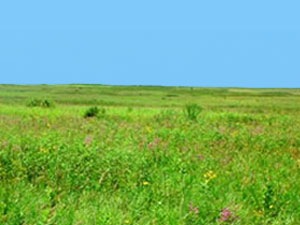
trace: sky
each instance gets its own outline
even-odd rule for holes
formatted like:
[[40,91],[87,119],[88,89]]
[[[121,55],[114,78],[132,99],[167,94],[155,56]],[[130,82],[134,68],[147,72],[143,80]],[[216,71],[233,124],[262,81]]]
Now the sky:
[[300,0],[294,0],[192,0],[125,0],[93,0],[43,0],[10,0],[0,2],[0,84],[58,84],[79,83],[121,85],[152,85],[175,86],[225,87],[283,87],[300,88]]

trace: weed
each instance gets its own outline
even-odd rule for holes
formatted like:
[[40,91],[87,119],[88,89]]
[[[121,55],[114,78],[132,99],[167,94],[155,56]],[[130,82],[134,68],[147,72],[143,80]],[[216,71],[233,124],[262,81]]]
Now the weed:
[[36,98],[32,99],[27,102],[27,106],[30,107],[40,107],[47,108],[54,107],[54,102],[52,100],[46,99],[39,99]]
[[196,120],[198,116],[201,112],[203,109],[203,108],[196,104],[187,104],[184,109],[185,111],[185,113],[188,119],[192,120]]
[[106,110],[103,108],[99,109],[98,107],[94,106],[93,107],[89,107],[85,112],[84,114],[84,118],[95,117],[103,116],[105,114]]

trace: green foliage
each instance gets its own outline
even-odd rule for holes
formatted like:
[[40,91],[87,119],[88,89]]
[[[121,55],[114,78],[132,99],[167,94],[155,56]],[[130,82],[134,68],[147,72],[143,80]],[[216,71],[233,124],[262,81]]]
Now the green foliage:
[[[208,90],[184,88],[140,87],[119,87],[88,85],[52,86],[0,86],[1,105],[0,110],[0,225],[27,224],[87,224],[120,225],[129,224],[142,225],[146,224],[157,225],[165,224],[188,225],[208,224],[215,225],[227,224],[242,225],[246,224],[255,225],[298,225],[300,220],[300,188],[300,121],[299,114],[300,102],[296,101],[298,90],[284,90],[294,94],[269,98],[256,94],[267,90],[246,90],[253,92],[251,96],[228,97],[226,100],[222,95],[231,93],[231,89],[210,90],[216,94],[203,97]],[[21,102],[15,101],[20,92],[26,97],[41,96],[45,89],[57,94],[59,105],[51,110],[44,110],[28,108]],[[190,92],[201,95],[201,104],[207,111],[200,116],[195,112],[198,123],[192,123],[186,119],[187,110],[183,116],[182,109]],[[97,119],[84,119],[83,114],[98,101],[98,96],[108,96],[106,102],[125,105],[109,107],[109,114],[105,112],[105,108],[98,106]],[[168,93],[176,93],[178,97],[169,97],[163,102],[158,100]],[[191,101],[200,104],[197,97],[191,96]],[[33,94],[27,94],[29,90],[41,90]],[[136,97],[136,92],[141,92],[141,96]],[[242,90],[234,89],[241,94]],[[74,97],[77,91],[81,94]]]
[[30,107],[35,107],[50,108],[55,106],[53,105],[55,105],[53,101],[48,99],[42,99],[34,98],[32,99],[27,102],[27,106]]
[[85,111],[84,118],[95,117],[99,117],[104,116],[106,111],[105,108],[103,108],[99,109],[98,107],[94,106],[92,107],[90,107]]
[[201,112],[203,109],[202,107],[196,104],[186,104],[184,110],[186,115],[188,119],[195,120],[196,120],[198,116]]
[[98,116],[99,112],[99,108],[94,106],[95,107],[91,107],[87,109],[84,115],[85,118],[92,117],[94,117]]
[[[236,88],[225,88],[171,87],[149,86],[118,86],[96,85],[84,85],[80,84],[68,85],[0,85],[0,98],[2,103],[9,104],[22,104],[25,98],[36,98],[47,93],[47,98],[54,99],[57,104],[76,105],[90,105],[136,107],[183,107],[187,102],[191,102],[205,106],[210,106],[211,109],[225,110],[231,105],[235,105],[236,108],[244,107],[245,110],[250,109],[260,109],[269,110],[263,106],[266,101],[271,108],[270,99],[277,98],[276,101],[286,99],[293,101],[300,96],[299,89],[258,89]],[[288,107],[296,110],[300,110],[299,105],[287,104],[274,104],[276,111]],[[158,100],[164,98],[164,101]]]

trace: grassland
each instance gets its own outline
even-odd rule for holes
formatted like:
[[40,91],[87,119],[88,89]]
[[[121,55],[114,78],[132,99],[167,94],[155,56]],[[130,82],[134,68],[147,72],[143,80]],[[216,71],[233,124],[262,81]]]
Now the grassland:
[[[84,85],[46,85],[30,86],[0,85],[0,224],[15,225],[69,224],[138,225],[166,225],[227,224],[252,225],[300,225],[300,89],[255,89],[221,88],[160,87]],[[185,105],[191,103],[200,105],[203,109],[196,119],[190,119],[184,111]],[[56,104],[52,107],[27,107],[31,99],[48,99]],[[104,111],[96,117],[84,118],[85,111],[92,106],[97,106]]]

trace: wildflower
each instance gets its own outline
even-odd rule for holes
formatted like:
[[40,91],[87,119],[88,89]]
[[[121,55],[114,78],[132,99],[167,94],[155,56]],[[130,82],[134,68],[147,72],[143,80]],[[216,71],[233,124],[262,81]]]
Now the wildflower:
[[50,151],[44,148],[40,148],[40,152],[44,153],[48,153]]
[[141,183],[145,186],[147,186],[151,184],[147,181],[145,181]]
[[88,135],[88,137],[87,135],[84,141],[84,143],[86,146],[90,146],[93,140],[93,136],[92,135]]
[[196,215],[200,214],[199,213],[199,208],[198,207],[193,205],[193,202],[191,202],[189,206],[190,213],[192,213]]
[[239,217],[234,216],[232,210],[231,212],[229,208],[223,208],[221,211],[220,217],[219,220],[221,222],[232,222],[238,218]]
[[153,143],[152,142],[148,144],[148,149],[152,149],[153,147]]
[[221,216],[219,220],[223,222],[229,221],[229,220],[232,215],[231,211],[227,208],[223,208],[225,209],[222,209],[221,214]]
[[152,132],[152,128],[148,126],[145,127],[145,128],[148,133],[151,133]]
[[217,177],[217,175],[211,170],[209,171],[208,172],[204,174],[204,178],[206,178],[205,183],[209,183],[209,182]]
[[265,214],[263,210],[258,210],[254,212],[256,213],[256,215],[260,217],[263,216],[265,215],[263,214]]

